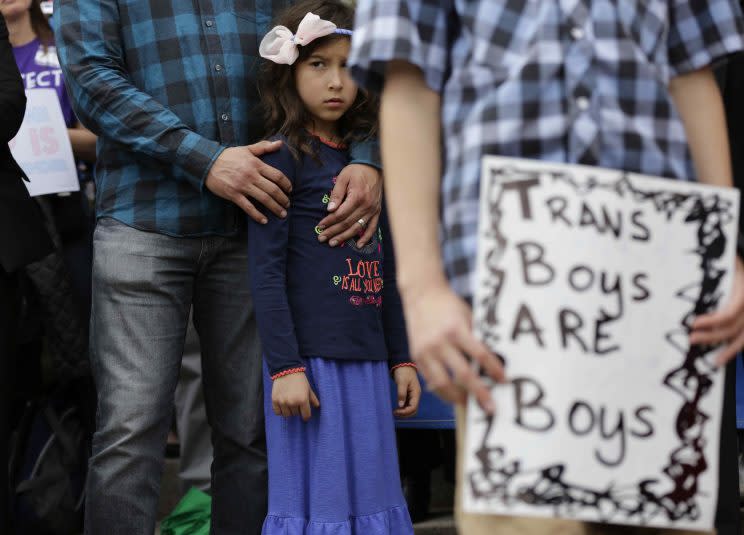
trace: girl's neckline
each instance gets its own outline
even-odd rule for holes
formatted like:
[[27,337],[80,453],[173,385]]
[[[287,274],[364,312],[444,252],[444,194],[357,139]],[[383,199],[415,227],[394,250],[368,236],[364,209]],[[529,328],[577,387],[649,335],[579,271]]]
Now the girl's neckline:
[[315,138],[323,144],[337,150],[345,150],[349,147],[342,143],[337,143],[329,139],[323,137],[312,132],[309,132],[311,136]]

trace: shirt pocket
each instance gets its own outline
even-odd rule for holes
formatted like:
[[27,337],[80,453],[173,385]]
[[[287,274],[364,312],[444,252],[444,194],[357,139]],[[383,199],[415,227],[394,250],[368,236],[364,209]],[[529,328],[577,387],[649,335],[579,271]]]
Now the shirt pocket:
[[235,11],[231,14],[234,16],[241,52],[245,55],[258,56],[258,50],[260,41],[263,37],[257,25],[257,20],[255,12],[244,10],[240,10],[237,5]]
[[541,38],[540,30],[547,11],[539,5],[545,0],[515,0],[475,2],[464,0],[459,3],[462,15],[461,39],[469,42],[472,55],[467,61],[471,74],[475,79],[471,81],[475,86],[483,85],[498,86],[512,74],[521,69],[525,62],[531,59]]
[[648,61],[652,63],[665,62],[666,46],[669,21],[668,4],[667,0],[615,0],[618,19],[618,28],[622,29],[623,35],[615,36],[620,40],[629,40],[634,48],[642,53]]

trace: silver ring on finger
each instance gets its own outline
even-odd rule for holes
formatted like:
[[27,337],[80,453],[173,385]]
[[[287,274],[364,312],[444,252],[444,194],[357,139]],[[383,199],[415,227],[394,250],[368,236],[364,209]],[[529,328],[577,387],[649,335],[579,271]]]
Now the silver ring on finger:
[[366,228],[367,223],[366,222],[364,218],[360,218],[357,222],[357,224],[359,224],[362,229]]

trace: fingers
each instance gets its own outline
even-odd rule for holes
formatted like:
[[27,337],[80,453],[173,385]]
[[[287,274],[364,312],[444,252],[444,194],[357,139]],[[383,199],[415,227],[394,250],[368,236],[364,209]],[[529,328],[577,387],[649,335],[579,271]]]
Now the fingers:
[[466,401],[466,395],[465,391],[455,385],[451,380],[443,365],[437,359],[428,359],[419,363],[419,367],[426,380],[428,388],[443,399],[452,403],[461,404]]
[[744,331],[741,331],[730,343],[726,345],[720,354],[716,357],[715,366],[724,366],[740,352],[744,346]]
[[357,242],[357,247],[363,247],[373,236],[378,229],[380,212],[379,211],[369,219],[366,228]]
[[451,346],[444,346],[441,351],[443,360],[452,374],[456,384],[463,387],[473,394],[480,406],[488,413],[492,413],[494,409],[492,400],[490,390],[487,386],[476,373],[469,360],[458,350]]
[[[268,165],[264,164],[257,169],[260,175],[278,187],[283,196],[285,192],[289,193],[292,189],[292,183],[282,172]],[[282,203],[283,205],[288,206],[288,199],[286,203]]]
[[400,381],[397,385],[397,391],[398,409],[402,408],[406,406],[406,401],[408,397],[408,383]]
[[270,141],[266,140],[263,140],[259,142],[251,145],[247,147],[253,154],[253,155],[258,157],[267,153],[273,152],[279,149],[282,144],[281,140]]
[[395,416],[401,418],[406,418],[414,416],[417,412],[421,395],[421,388],[418,380],[407,382],[406,387],[406,393],[405,395],[408,401],[407,404],[399,405],[399,408],[393,411]]
[[310,420],[311,416],[311,409],[309,401],[300,405],[299,410],[302,420],[306,422]]
[[394,415],[399,418],[408,418],[413,416],[417,413],[417,408],[413,406],[405,406],[407,407],[397,409],[393,411]]
[[[378,171],[367,169],[368,166],[350,165],[341,172],[331,193],[328,209],[331,214],[319,222],[319,227],[325,229],[318,237],[319,241],[324,242],[328,241],[331,247],[350,239],[358,239],[357,245],[362,246],[368,242],[377,228],[377,217],[381,209],[381,178]],[[364,229],[357,223],[361,218],[365,221]]]
[[[335,224],[328,225],[326,217],[321,221],[320,226],[325,229],[318,238],[321,242],[328,241],[332,248],[350,239],[356,239],[358,244],[362,242],[363,233],[371,230],[370,237],[377,229],[377,224],[370,229],[372,220],[377,214],[361,208],[351,213],[348,217]],[[366,222],[363,228],[359,223],[360,218]],[[338,212],[332,216],[337,216]]]
[[409,403],[417,412],[422,392],[420,383],[419,383],[418,379],[410,385],[409,392]]
[[247,188],[246,193],[261,204],[276,216],[283,218],[287,216],[286,205],[282,204],[282,199],[286,199],[288,204],[288,199],[280,189],[273,183],[264,178],[257,184],[250,184]]
[[469,332],[464,334],[460,334],[457,341],[459,345],[467,355],[478,363],[492,379],[498,382],[505,382],[505,377],[503,365],[500,359],[489,350],[487,346],[477,339]]
[[350,178],[350,174],[342,172],[336,179],[336,182],[330,196],[330,200],[327,207],[329,212],[334,212],[342,203],[342,201],[347,191]]
[[744,315],[735,308],[727,306],[719,311],[701,316],[693,322],[690,337],[690,344],[715,344],[725,342],[735,337],[744,330]]
[[318,398],[313,390],[311,388],[310,393],[310,402],[313,407],[317,409],[320,408],[320,403]]
[[277,416],[288,417],[299,416],[305,421],[309,421],[312,416],[312,408],[320,409],[320,403],[318,398],[312,390],[309,393],[308,398],[304,402],[296,401],[272,401],[272,407],[273,411]]
[[241,195],[237,195],[233,198],[231,200],[249,216],[253,220],[260,224],[266,224],[268,221],[265,215],[259,210],[245,197]]
[[700,330],[701,331],[707,331],[724,328],[735,324],[741,315],[735,306],[728,305],[715,312],[697,317],[692,324],[693,332]]
[[738,325],[732,325],[728,326],[722,326],[703,331],[694,331],[691,333],[689,341],[691,345],[715,345],[727,342],[737,336],[742,330]]

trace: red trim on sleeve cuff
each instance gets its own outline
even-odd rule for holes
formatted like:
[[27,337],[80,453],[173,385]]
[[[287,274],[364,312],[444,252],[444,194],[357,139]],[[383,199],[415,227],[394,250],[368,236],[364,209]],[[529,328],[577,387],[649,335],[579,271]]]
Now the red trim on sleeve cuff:
[[291,368],[277,373],[271,376],[272,381],[284,376],[297,373],[303,373],[306,371],[306,367],[298,367],[294,368]]
[[417,369],[417,365],[415,363],[411,362],[406,362],[395,365],[390,370],[391,373],[395,370],[402,367],[412,367],[416,369]]

